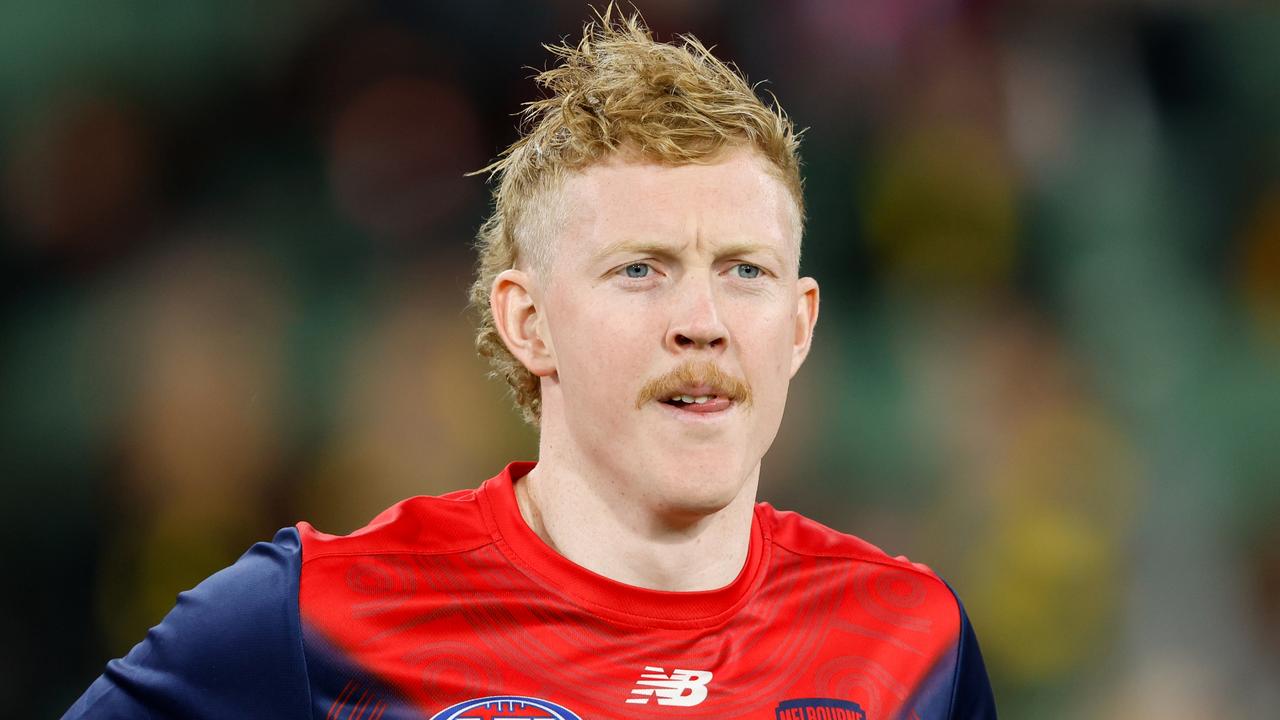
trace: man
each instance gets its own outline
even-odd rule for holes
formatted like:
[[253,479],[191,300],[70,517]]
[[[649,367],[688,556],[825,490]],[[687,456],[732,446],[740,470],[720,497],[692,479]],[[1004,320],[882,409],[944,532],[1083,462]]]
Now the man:
[[790,380],[807,356],[819,308],[818,283],[799,274],[803,209],[794,130],[785,116],[761,103],[744,80],[692,38],[679,47],[655,43],[637,17],[619,18],[607,11],[576,46],[557,48],[562,64],[538,76],[550,96],[529,107],[528,132],[489,169],[499,176],[495,211],[480,233],[481,265],[472,295],[483,316],[477,345],[511,386],[526,417],[541,430],[538,463],[513,463],[475,490],[405,500],[350,537],[328,536],[301,522],[179,598],[177,608],[128,656],[115,662],[70,711],[68,717],[583,718],[994,718],[990,691],[972,630],[952,592],[929,570],[798,516],[755,503],[760,463],[778,431]]

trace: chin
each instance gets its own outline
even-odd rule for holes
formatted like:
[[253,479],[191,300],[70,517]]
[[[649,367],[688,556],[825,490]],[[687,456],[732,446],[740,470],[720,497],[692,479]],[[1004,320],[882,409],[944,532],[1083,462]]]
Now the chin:
[[694,519],[714,514],[729,506],[737,497],[743,486],[745,478],[737,476],[736,471],[728,471],[721,465],[712,472],[706,472],[693,468],[677,469],[660,480],[659,492],[655,500],[661,514]]
[[706,499],[684,498],[668,498],[656,510],[656,516],[670,518],[669,522],[674,521],[690,524],[711,516],[725,509],[729,503],[707,501]]

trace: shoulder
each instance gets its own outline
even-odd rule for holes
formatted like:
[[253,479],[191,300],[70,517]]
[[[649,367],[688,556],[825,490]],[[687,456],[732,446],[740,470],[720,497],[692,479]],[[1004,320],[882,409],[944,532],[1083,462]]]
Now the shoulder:
[[297,530],[302,546],[303,561],[307,563],[326,557],[390,554],[443,554],[468,551],[494,542],[478,502],[478,489],[458,491],[439,496],[418,496],[401,501],[381,513],[365,526],[347,535],[335,535],[322,532],[305,522],[298,523]]
[[774,548],[776,574],[786,582],[800,583],[814,589],[822,588],[842,598],[840,605],[845,616],[882,625],[887,631],[921,633],[939,650],[958,639],[962,624],[960,604],[950,587],[929,567],[900,556],[891,556],[865,540],[833,529],[796,513],[775,510],[765,503],[760,508]]
[[272,541],[256,543],[233,565],[209,577],[193,589],[179,594],[175,608],[124,657],[110,662],[102,674],[64,717],[231,716],[262,708],[279,717],[304,716],[309,702],[297,601],[301,554],[300,538],[294,528],[280,530]]
[[846,609],[862,626],[911,637],[917,647],[928,646],[933,664],[917,684],[909,704],[918,717],[995,718],[995,706],[977,638],[963,606],[951,587],[928,566],[897,556],[890,556],[878,547],[858,537],[837,531],[794,512],[780,511],[763,502],[756,507],[774,545],[790,556],[793,565],[824,564],[824,571],[808,570],[809,576],[823,575],[849,599]]

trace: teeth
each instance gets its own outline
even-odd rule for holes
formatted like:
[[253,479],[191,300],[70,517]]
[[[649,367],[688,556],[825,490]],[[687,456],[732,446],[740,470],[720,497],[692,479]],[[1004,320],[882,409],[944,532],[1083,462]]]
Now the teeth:
[[670,398],[670,402],[682,402],[688,404],[704,404],[715,396],[702,395],[702,396],[681,395],[675,395]]

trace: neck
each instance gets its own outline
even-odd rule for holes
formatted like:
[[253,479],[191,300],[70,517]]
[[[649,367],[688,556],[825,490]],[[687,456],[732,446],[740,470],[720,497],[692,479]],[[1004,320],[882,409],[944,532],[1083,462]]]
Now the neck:
[[596,468],[560,461],[554,452],[543,452],[535,469],[515,483],[516,500],[525,522],[545,543],[571,562],[616,581],[653,590],[678,591],[714,590],[732,583],[747,560],[759,467],[757,463],[735,498],[723,508],[706,514],[685,514],[646,507],[625,490],[643,478],[621,481]]

